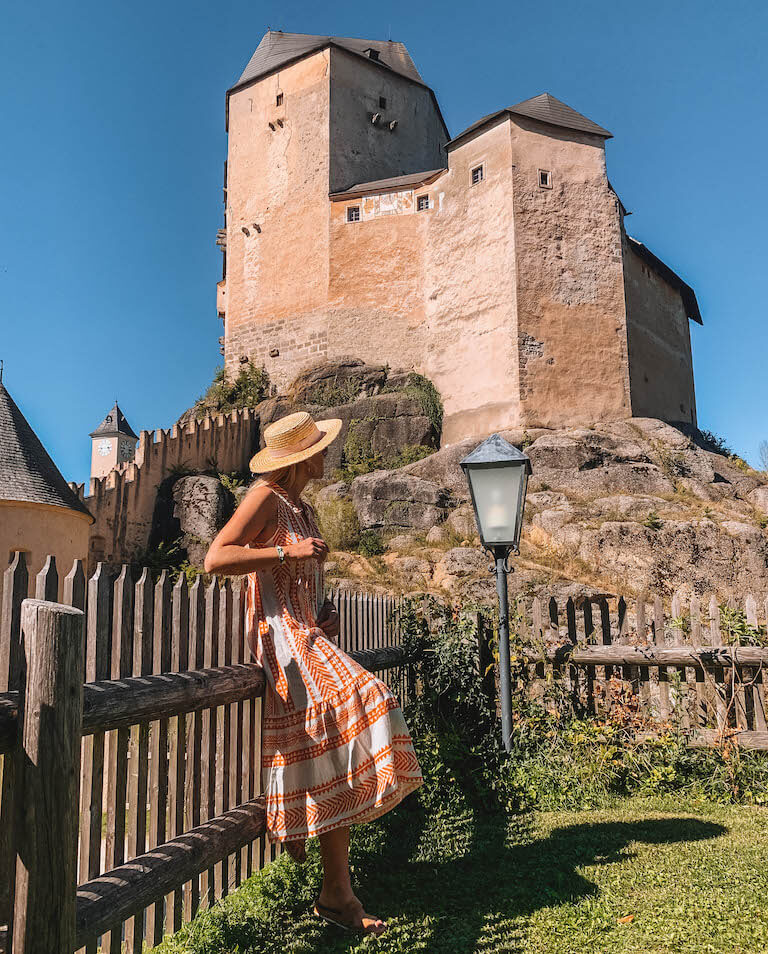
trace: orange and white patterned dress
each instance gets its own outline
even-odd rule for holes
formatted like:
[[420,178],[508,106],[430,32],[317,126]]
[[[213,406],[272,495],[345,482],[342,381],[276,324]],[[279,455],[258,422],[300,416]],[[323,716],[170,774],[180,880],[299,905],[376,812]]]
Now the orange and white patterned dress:
[[[247,631],[251,652],[267,676],[262,722],[262,778],[266,801],[266,828],[271,841],[301,840],[342,826],[370,821],[391,809],[424,781],[399,703],[387,685],[352,659],[315,624],[324,596],[323,562],[307,558],[248,574]],[[311,506],[298,506],[276,490],[277,499],[277,528],[272,538],[259,546],[288,545],[306,537],[321,537]]]

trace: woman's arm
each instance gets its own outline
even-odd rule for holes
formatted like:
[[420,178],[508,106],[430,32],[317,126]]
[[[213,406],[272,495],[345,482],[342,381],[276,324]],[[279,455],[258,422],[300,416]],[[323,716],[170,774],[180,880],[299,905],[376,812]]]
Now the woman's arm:
[[[277,503],[275,495],[265,486],[258,486],[248,493],[233,515],[212,542],[204,561],[205,572],[239,575],[274,566],[280,563],[276,547],[246,546],[261,535],[267,526],[275,523]],[[316,538],[308,538],[284,547],[286,558],[292,560],[309,558],[324,559],[328,549],[323,540]]]

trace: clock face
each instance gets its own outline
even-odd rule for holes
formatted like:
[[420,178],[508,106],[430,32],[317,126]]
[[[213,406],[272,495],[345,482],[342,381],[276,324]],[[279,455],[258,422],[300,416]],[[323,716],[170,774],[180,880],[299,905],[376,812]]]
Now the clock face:
[[107,439],[102,439],[97,446],[97,449],[100,456],[107,456],[110,452],[112,448],[112,442]]
[[129,461],[133,459],[134,453],[134,445],[130,442],[122,442],[121,440],[119,447],[119,456],[121,461]]

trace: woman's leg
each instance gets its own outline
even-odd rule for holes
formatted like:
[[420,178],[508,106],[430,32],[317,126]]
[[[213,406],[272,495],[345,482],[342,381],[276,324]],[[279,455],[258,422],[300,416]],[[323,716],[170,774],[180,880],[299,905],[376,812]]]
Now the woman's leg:
[[348,861],[349,849],[349,829],[347,825],[319,835],[320,848],[324,871],[323,883],[318,899],[322,905],[341,910],[356,923],[376,933],[381,933],[385,928],[385,921],[367,914],[352,888]]

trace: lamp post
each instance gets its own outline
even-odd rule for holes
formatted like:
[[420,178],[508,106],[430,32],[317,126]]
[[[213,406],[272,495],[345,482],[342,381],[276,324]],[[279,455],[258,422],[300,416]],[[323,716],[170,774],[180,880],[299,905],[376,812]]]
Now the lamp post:
[[531,469],[530,459],[498,434],[493,434],[460,462],[468,483],[482,545],[494,557],[499,610],[499,655],[502,733],[505,750],[510,752],[512,729],[508,594],[507,588],[508,558],[512,552],[519,552],[519,544],[528,479]]

